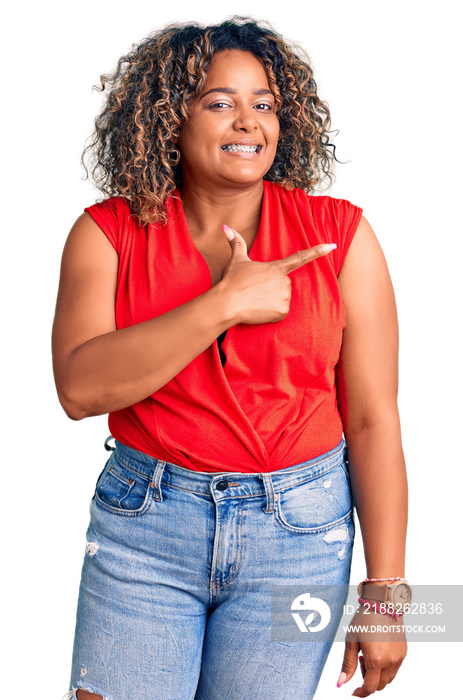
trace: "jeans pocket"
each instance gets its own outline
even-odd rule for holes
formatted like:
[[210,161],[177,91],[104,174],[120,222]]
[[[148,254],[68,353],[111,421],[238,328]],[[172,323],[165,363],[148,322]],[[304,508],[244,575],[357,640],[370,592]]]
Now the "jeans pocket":
[[119,460],[115,450],[110,457],[97,481],[94,496],[95,503],[103,509],[122,516],[136,516],[141,515],[147,511],[152,501],[153,491],[149,477],[139,473]]
[[275,494],[275,508],[274,513],[276,522],[285,530],[299,534],[315,534],[324,532],[343,523],[352,517],[353,507],[349,476],[345,461],[341,461],[336,467],[315,478],[310,479],[293,487]]

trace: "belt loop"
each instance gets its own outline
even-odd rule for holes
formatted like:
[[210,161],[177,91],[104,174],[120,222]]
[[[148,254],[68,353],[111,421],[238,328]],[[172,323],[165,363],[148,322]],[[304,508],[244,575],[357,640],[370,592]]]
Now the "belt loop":
[[270,474],[262,474],[263,483],[264,485],[267,498],[267,508],[262,510],[266,513],[270,513],[274,511],[275,494],[274,491],[272,479]]
[[115,451],[116,447],[114,446],[109,445],[109,441],[114,439],[112,435],[111,435],[107,437],[104,444],[104,447],[106,451]]
[[166,466],[166,461],[158,460],[155,468],[150,486],[154,491],[154,499],[162,503],[163,499],[161,487],[161,481],[165,466]]

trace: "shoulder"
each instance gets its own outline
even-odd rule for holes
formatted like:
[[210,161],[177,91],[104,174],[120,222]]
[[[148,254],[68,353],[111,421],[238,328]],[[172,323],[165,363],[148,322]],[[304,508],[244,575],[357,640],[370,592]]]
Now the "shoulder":
[[349,218],[357,217],[359,219],[364,209],[344,198],[338,198],[326,195],[312,195],[299,188],[287,189],[282,186],[275,183],[267,182],[267,190],[272,197],[279,200],[284,204],[294,207],[301,211],[305,211],[315,217],[324,217],[327,222],[331,219],[341,225]]
[[363,209],[359,206],[346,199],[323,195],[312,195],[299,188],[290,190],[269,182],[268,190],[272,198],[278,201],[280,207],[295,215],[304,227],[313,234],[314,241],[322,243],[336,243],[337,247],[332,258],[337,276],[340,271],[349,248],[363,215]]
[[91,215],[108,216],[116,216],[121,219],[128,219],[132,214],[129,200],[119,196],[115,196],[103,200],[87,207],[83,210],[87,212]]
[[126,199],[119,196],[115,196],[96,203],[84,209],[84,212],[90,215],[94,221],[100,228],[109,240],[117,252],[120,252],[121,236],[125,236],[128,228],[138,227],[136,218],[131,211],[130,202]]
[[325,222],[340,226],[355,218],[360,219],[363,209],[357,205],[346,199],[333,197],[328,195],[314,195],[308,194],[301,189],[296,188],[292,191],[295,205],[301,208],[309,209],[314,217],[323,217]]

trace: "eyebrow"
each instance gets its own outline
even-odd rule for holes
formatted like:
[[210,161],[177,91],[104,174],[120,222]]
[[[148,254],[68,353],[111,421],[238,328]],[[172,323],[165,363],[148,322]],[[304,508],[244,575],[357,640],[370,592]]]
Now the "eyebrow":
[[[209,90],[201,95],[200,99],[202,99],[206,96],[211,93],[237,94],[237,90],[233,88],[227,87],[216,87],[218,88],[213,88]],[[253,95],[273,95],[272,90],[265,89],[257,89],[252,92]]]

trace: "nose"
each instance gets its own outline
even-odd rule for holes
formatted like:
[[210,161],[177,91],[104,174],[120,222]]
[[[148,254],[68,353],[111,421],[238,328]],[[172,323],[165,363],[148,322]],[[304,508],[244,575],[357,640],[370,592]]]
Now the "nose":
[[257,121],[255,113],[252,109],[244,106],[240,107],[242,108],[236,110],[235,115],[235,120],[234,125],[236,130],[245,131],[243,132],[249,133],[257,128]]

